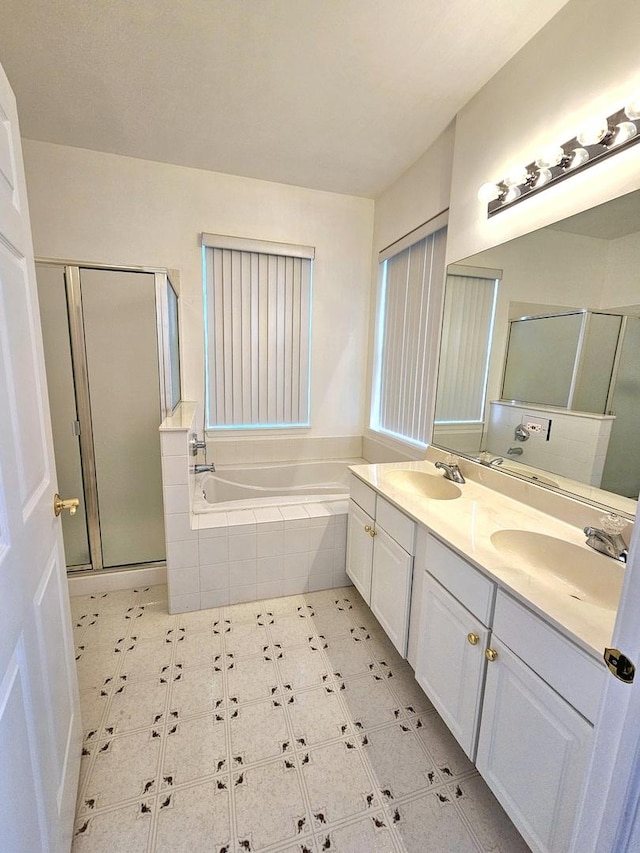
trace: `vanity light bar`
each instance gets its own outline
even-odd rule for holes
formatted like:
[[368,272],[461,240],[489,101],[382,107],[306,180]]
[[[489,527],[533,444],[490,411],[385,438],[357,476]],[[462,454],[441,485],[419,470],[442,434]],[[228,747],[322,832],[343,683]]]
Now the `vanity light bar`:
[[569,141],[543,152],[535,161],[525,166],[514,169],[497,184],[483,184],[478,193],[479,200],[487,202],[489,218],[517,203],[626,148],[640,141],[640,93],[626,106],[606,118],[592,121]]

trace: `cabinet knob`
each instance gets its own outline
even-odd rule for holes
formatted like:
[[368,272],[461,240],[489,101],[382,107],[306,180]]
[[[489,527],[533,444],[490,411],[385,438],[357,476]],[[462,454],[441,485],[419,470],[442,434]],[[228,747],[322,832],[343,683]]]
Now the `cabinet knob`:
[[364,527],[364,531],[370,534],[372,529],[370,525],[365,525]]
[[494,649],[488,647],[485,651],[485,656],[488,661],[492,662],[496,660],[498,656],[498,652]]
[[475,646],[479,641],[479,635],[476,634],[471,632],[472,633],[468,633],[467,637],[468,641],[470,644]]
[[373,528],[371,528],[370,532],[370,536],[373,537],[375,537],[377,534],[376,530]]

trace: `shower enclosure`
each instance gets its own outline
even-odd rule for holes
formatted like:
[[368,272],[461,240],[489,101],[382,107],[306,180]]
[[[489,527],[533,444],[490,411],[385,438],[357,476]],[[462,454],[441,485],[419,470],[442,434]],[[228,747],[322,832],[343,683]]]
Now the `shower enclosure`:
[[81,499],[75,515],[62,514],[66,561],[69,572],[160,565],[165,559],[160,449],[158,426],[180,400],[180,373],[178,339],[178,300],[166,271],[118,269],[38,262],[36,266],[58,481],[61,496]]

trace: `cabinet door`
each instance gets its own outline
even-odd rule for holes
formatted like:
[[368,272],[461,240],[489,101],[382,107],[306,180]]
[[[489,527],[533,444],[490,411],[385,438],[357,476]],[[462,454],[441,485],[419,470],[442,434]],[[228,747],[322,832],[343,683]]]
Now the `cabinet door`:
[[400,654],[406,658],[407,647],[413,558],[379,526],[374,539],[373,558],[373,568],[371,584],[371,609]]
[[429,574],[424,572],[421,614],[421,627],[418,641],[416,678],[468,756],[473,760],[475,755],[483,681],[486,664],[484,653],[488,643],[489,630],[465,608]]
[[563,853],[570,849],[570,842],[579,798],[583,787],[592,745],[592,727],[588,722],[494,636],[492,646],[497,652],[497,659],[488,664],[476,766],[533,851]]
[[347,550],[346,571],[367,604],[370,604],[371,596],[371,578],[372,568],[373,538],[365,528],[374,529],[374,520],[358,506],[354,501],[350,500],[349,504]]

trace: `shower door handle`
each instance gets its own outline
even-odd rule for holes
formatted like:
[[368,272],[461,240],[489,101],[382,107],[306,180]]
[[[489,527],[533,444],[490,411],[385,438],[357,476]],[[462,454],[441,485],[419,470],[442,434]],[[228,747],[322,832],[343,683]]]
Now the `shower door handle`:
[[60,516],[63,510],[68,509],[70,514],[71,515],[75,515],[79,502],[79,498],[65,499],[61,499],[60,495],[56,493],[54,497],[54,513],[56,517]]

